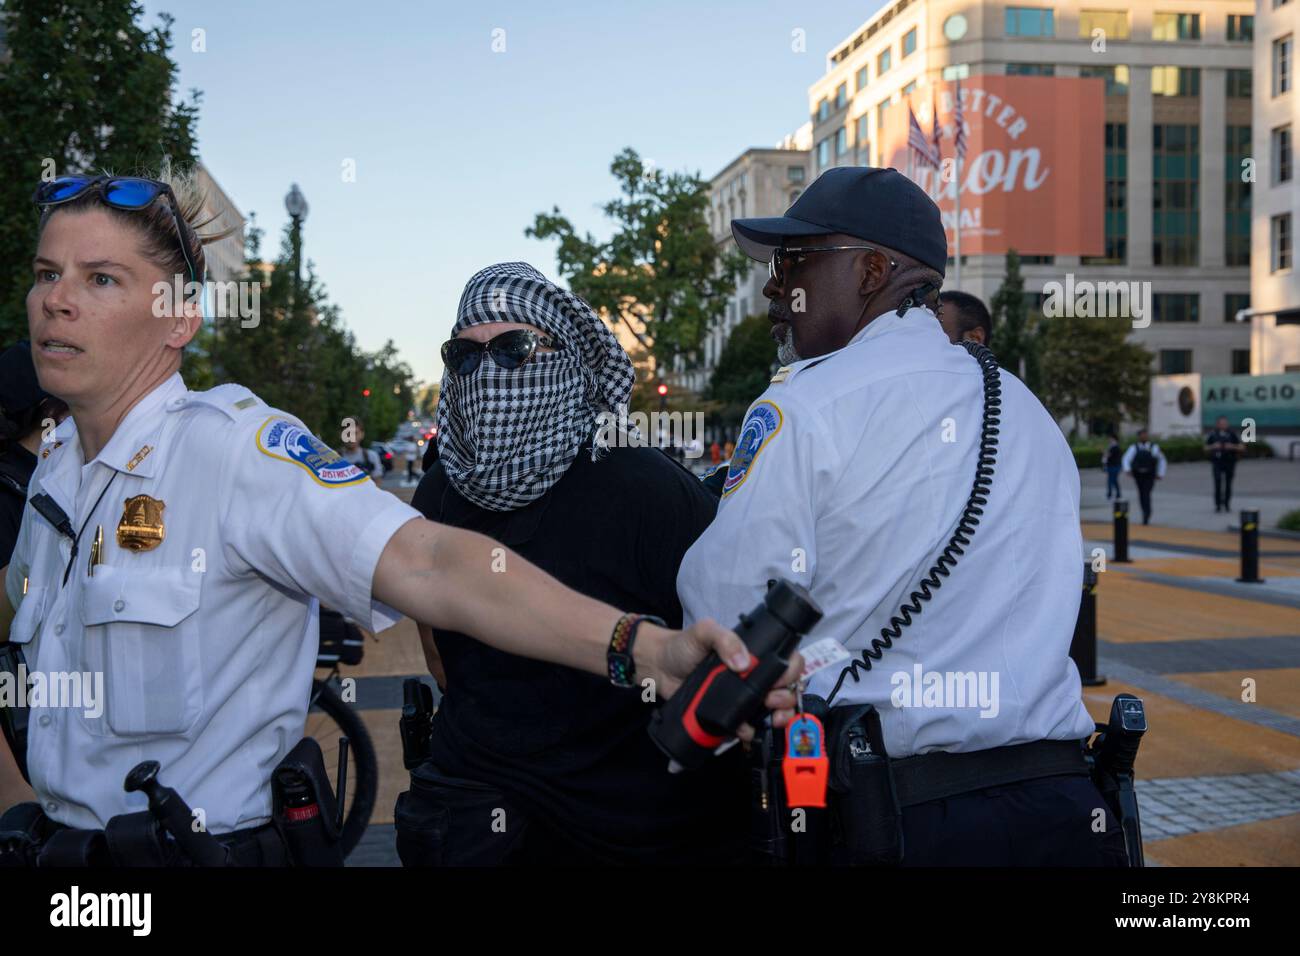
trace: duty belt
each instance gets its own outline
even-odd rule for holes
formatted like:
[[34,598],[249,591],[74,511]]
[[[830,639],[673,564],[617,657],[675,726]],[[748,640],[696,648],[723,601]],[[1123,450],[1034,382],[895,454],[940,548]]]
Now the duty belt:
[[1046,777],[1062,775],[1088,776],[1089,770],[1084,758],[1082,741],[1074,740],[1043,740],[1028,743],[962,753],[934,752],[891,761],[899,807],[907,807],[978,790]]

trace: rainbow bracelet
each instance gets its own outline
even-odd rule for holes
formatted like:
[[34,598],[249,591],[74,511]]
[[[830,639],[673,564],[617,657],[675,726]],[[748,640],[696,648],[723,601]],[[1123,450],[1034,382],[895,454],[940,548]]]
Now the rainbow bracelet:
[[646,621],[659,626],[666,626],[663,620],[653,616],[628,613],[621,616],[614,626],[607,654],[608,671],[611,683],[615,686],[625,688],[635,687],[635,669],[632,653],[632,649],[640,624]]

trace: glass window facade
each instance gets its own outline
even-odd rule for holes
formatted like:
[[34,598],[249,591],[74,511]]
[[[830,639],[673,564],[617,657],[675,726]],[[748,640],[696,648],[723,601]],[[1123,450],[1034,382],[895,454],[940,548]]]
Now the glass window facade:
[[1153,16],[1152,40],[1171,42],[1197,40],[1201,39],[1200,15],[1192,13],[1179,13],[1155,12]]
[[1250,296],[1248,292],[1241,293],[1226,293],[1224,300],[1224,322],[1235,323],[1236,319],[1236,313],[1241,310],[1248,309],[1250,304]]
[[1152,68],[1152,95],[1167,96],[1200,97],[1200,69],[1195,67],[1157,66]]
[[1093,38],[1095,30],[1102,30],[1106,40],[1129,39],[1129,17],[1127,11],[1117,10],[1084,10],[1079,11],[1079,37],[1084,38]]
[[1122,264],[1126,262],[1127,244],[1127,123],[1109,123],[1105,125],[1104,140],[1105,145],[1104,162],[1105,188],[1104,197],[1104,232],[1105,250],[1103,256],[1082,258],[1084,264]]
[[1159,373],[1167,375],[1174,374],[1187,374],[1192,372],[1192,351],[1188,349],[1160,349],[1159,354]]
[[1153,321],[1163,323],[1199,323],[1199,293],[1156,293],[1152,296],[1153,314]]
[[1081,77],[1099,77],[1105,80],[1105,96],[1128,96],[1130,75],[1128,65],[1104,66],[1079,66],[1079,73]]
[[1014,63],[1006,63],[1004,72],[1009,76],[1055,76],[1054,64]]
[[1157,265],[1196,265],[1199,261],[1199,126],[1194,124],[1156,124],[1153,128],[1153,262]]
[[1253,71],[1246,69],[1227,69],[1226,74],[1226,95],[1230,98],[1251,98],[1253,94]]
[[1049,8],[1008,6],[1005,11],[1005,32],[1007,37],[1054,37],[1054,19],[1053,10]]
[[1270,223],[1271,271],[1275,272],[1292,268],[1292,247],[1293,243],[1292,218],[1290,212],[1272,217]]
[[1251,127],[1247,125],[1230,125],[1226,127],[1225,188],[1225,263],[1229,266],[1248,266],[1250,258],[1251,202],[1250,183],[1243,180],[1243,161],[1251,156]]

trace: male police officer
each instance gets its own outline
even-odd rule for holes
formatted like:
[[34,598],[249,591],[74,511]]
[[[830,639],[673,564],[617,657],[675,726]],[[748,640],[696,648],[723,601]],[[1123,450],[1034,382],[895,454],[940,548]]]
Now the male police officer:
[[[42,451],[0,605],[0,639],[25,647],[25,669],[84,691],[31,710],[25,757],[45,823],[23,808],[22,832],[110,829],[109,846],[152,847],[134,825],[115,842],[112,823],[145,808],[144,794],[123,792],[123,777],[142,759],[162,762],[162,780],[183,796],[241,864],[283,863],[284,850],[268,831],[272,813],[271,772],[302,736],[317,645],[317,597],[375,631],[406,614],[437,627],[468,633],[506,650],[604,674],[615,625],[627,623],[616,609],[567,589],[488,537],[427,522],[314,437],[296,418],[267,406],[241,385],[190,392],[179,375],[182,350],[198,331],[202,316],[191,303],[158,317],[154,287],[174,275],[181,252],[191,276],[203,275],[202,247],[180,210],[200,208],[182,185],[148,180],[93,180],[71,177],[48,184],[28,309],[31,342],[42,386],[67,402],[72,412]],[[681,638],[663,628],[632,622],[636,644],[619,648],[666,698],[712,647],[739,670],[749,657],[736,635],[711,622]],[[140,862],[132,853],[114,853],[117,862]],[[790,700],[778,691],[768,701],[778,707]]]
[[1122,836],[1084,768],[1080,743],[1095,727],[1081,700],[1080,677],[1067,654],[1081,591],[1078,471],[1057,425],[1021,381],[1002,371],[1000,441],[986,509],[958,562],[919,611],[899,612],[954,533],[975,477],[983,411],[981,367],[963,347],[951,345],[926,302],[943,280],[947,248],[938,208],[920,188],[893,169],[837,168],[824,173],[781,218],[734,220],[733,236],[749,257],[769,262],[771,276],[764,289],[783,367],[746,415],[716,520],[685,556],[677,582],[687,620],[732,615],[755,604],[767,579],[791,577],[808,587],[826,613],[814,637],[832,636],[858,656],[898,617],[912,619],[875,666],[832,667],[813,676],[809,690],[837,707],[870,703],[880,712],[886,750],[895,760],[906,864],[1090,864],[1123,860]]

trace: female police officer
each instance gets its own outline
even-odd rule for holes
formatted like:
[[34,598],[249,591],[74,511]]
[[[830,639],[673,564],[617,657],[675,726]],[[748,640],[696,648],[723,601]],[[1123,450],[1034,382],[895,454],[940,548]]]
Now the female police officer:
[[[66,401],[72,412],[42,452],[0,605],[0,634],[23,646],[30,673],[83,676],[81,698],[32,709],[26,757],[32,784],[47,818],[58,825],[95,830],[145,805],[142,794],[123,792],[123,776],[143,758],[160,761],[166,783],[179,791],[243,863],[275,862],[263,838],[272,812],[269,773],[302,735],[316,648],[316,597],[377,631],[407,613],[419,621],[473,635],[505,650],[603,674],[619,611],[558,584],[489,538],[431,523],[379,488],[286,413],[266,406],[242,385],[188,392],[178,372],[182,351],[203,320],[194,301],[160,310],[155,287],[203,279],[205,254],[193,220],[203,201],[190,180],[165,174],[165,178],[68,177],[42,184],[36,196],[42,218],[27,312],[36,366],[43,388]],[[632,650],[637,670],[667,696],[711,648],[739,669],[748,659],[736,635],[710,621],[682,635],[645,623]],[[773,692],[772,706],[787,708],[789,693]]]

